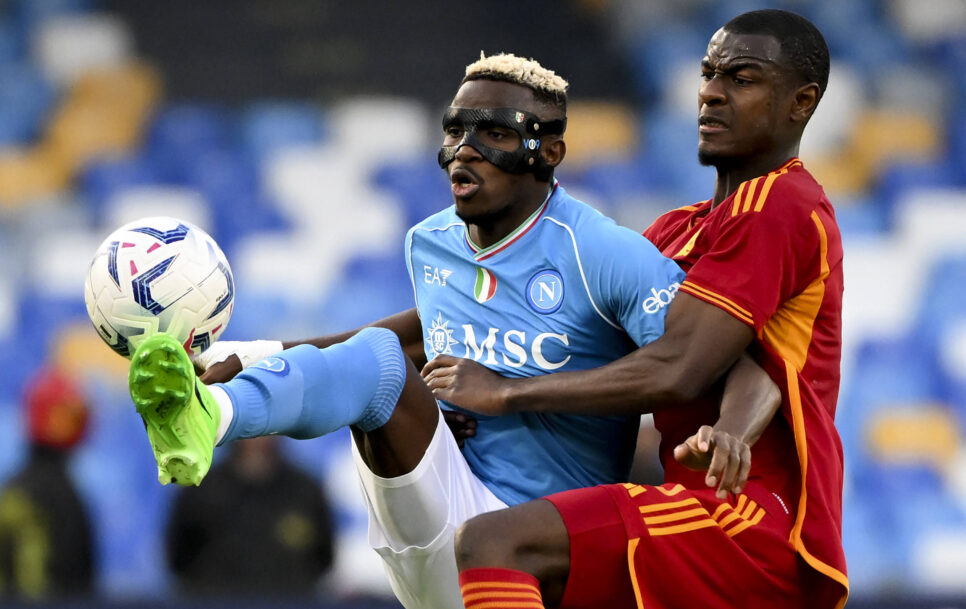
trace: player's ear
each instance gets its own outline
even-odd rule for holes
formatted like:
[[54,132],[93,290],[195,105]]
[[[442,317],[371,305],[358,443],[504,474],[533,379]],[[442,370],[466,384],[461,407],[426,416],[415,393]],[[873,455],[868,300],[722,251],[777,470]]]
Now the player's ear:
[[809,83],[796,89],[793,97],[790,118],[793,122],[802,123],[807,122],[814,112],[817,106],[820,96],[820,90],[818,84],[814,83]]
[[545,138],[541,147],[541,155],[546,163],[552,167],[558,166],[563,160],[566,154],[566,145],[563,139],[557,135],[551,138]]

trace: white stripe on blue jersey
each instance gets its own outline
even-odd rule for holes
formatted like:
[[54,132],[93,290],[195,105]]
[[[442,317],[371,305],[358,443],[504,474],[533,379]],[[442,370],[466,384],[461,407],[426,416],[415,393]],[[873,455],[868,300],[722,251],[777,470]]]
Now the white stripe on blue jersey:
[[[426,357],[444,354],[473,359],[507,377],[520,377],[599,367],[662,335],[667,307],[684,276],[675,263],[661,255],[648,240],[571,197],[558,185],[533,225],[504,248],[480,257],[467,240],[466,229],[451,207],[432,216],[410,229],[406,239],[406,255],[424,332]],[[479,423],[476,436],[466,441],[463,453],[474,472],[500,499],[511,505],[555,492],[591,485],[626,481],[631,466],[639,425],[637,417],[600,417],[527,412],[497,417],[476,416]]]

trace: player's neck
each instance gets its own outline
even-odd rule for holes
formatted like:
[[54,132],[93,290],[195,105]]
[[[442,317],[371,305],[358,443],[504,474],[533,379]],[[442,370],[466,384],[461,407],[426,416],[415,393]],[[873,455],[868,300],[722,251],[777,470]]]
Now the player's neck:
[[726,199],[737,190],[741,183],[766,174],[780,167],[790,159],[798,155],[799,146],[797,142],[792,146],[787,147],[768,155],[763,155],[754,159],[742,159],[733,165],[723,162],[716,164],[717,174],[714,196],[712,200],[712,208]]
[[469,237],[476,246],[485,249],[500,242],[514,232],[530,219],[549,197],[552,192],[552,183],[547,189],[542,188],[526,194],[523,200],[509,204],[501,211],[486,217],[479,217],[467,223]]

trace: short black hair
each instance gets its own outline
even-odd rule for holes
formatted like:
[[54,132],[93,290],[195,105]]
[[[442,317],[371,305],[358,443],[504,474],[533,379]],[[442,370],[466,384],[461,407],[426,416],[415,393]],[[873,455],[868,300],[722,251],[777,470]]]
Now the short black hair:
[[775,9],[763,9],[744,13],[727,22],[722,29],[735,34],[768,35],[773,37],[780,43],[783,57],[805,82],[814,82],[820,87],[820,96],[824,95],[827,86],[830,68],[830,57],[826,40],[816,26],[807,19],[797,14],[787,11]]

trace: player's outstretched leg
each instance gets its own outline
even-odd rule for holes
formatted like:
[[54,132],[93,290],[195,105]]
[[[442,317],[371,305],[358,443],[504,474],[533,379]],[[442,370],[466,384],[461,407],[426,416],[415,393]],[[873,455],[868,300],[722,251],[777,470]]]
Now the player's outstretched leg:
[[192,363],[181,344],[169,334],[160,333],[147,338],[133,354],[129,374],[129,390],[138,413],[142,416],[158,467],[158,479],[163,484],[174,482],[182,486],[198,485],[210,469],[215,438],[220,416],[219,408],[205,385],[197,379]]

